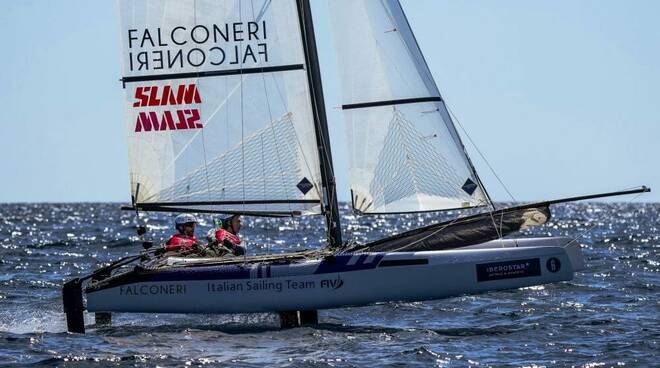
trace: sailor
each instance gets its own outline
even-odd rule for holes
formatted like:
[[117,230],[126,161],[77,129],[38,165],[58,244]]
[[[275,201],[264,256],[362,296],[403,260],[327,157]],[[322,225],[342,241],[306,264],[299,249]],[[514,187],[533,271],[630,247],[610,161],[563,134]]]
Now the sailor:
[[202,247],[198,240],[194,237],[195,227],[198,221],[195,216],[191,214],[180,214],[175,219],[175,227],[178,232],[169,239],[166,244],[165,250],[169,252],[191,252]]
[[223,247],[229,250],[234,255],[238,256],[245,255],[245,247],[241,246],[241,240],[238,235],[241,227],[241,216],[236,214],[222,220],[219,228],[214,230],[212,229],[209,233],[208,237],[210,242],[209,248],[216,248]]

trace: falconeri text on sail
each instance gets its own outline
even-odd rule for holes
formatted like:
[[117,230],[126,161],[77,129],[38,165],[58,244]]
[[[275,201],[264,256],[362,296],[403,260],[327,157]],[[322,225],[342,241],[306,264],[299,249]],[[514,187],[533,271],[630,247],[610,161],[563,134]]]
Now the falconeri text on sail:
[[128,28],[125,40],[129,50],[127,64],[129,71],[138,71],[176,69],[183,69],[187,67],[220,66],[252,66],[257,65],[260,61],[268,62],[269,41],[267,21],[258,22],[254,21],[190,26],[178,25],[166,28],[157,27],[153,28]]

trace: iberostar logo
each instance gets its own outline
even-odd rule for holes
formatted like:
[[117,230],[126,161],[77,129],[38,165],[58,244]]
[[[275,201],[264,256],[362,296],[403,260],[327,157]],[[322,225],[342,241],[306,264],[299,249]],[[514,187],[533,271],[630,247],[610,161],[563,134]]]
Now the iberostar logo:
[[[136,88],[135,93],[133,107],[141,109],[136,120],[135,133],[143,132],[176,130],[199,129],[204,128],[200,121],[200,114],[198,108],[189,108],[185,105],[200,104],[202,101],[198,90],[195,84],[182,85],[175,86],[141,86]],[[164,106],[181,106],[183,107],[172,111],[168,109],[156,111],[154,108]]]

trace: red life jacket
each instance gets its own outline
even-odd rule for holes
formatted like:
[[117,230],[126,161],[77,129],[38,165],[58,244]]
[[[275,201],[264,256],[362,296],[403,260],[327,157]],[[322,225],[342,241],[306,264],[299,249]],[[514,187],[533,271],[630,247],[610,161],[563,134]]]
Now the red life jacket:
[[215,235],[216,239],[217,240],[219,244],[223,244],[224,240],[228,240],[234,247],[240,245],[241,241],[241,239],[236,235],[222,228],[220,228],[216,231]]
[[168,251],[189,250],[193,248],[193,244],[197,243],[197,239],[193,236],[191,237],[181,234],[175,234],[167,241],[166,246],[166,250]]

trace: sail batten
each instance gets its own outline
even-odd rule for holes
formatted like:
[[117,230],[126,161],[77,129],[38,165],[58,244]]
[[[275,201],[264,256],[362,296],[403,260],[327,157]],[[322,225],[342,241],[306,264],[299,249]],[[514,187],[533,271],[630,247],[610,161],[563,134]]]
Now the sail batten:
[[298,70],[302,70],[305,68],[304,64],[294,64],[292,65],[286,65],[266,67],[248,68],[236,69],[216,70],[185,73],[161,74],[157,74],[145,76],[140,76],[126,77],[122,78],[122,82],[126,83],[163,80],[182,79],[199,78],[236,75],[256,74],[260,74]]
[[342,110],[347,110],[365,108],[373,107],[386,106],[399,105],[415,103],[431,102],[438,101],[436,102],[442,101],[441,97],[422,97],[418,98],[413,98],[403,99],[389,100],[357,103],[342,105]]
[[211,201],[171,202],[159,202],[137,203],[138,206],[146,206],[144,205],[153,206],[204,206],[221,205],[252,204],[278,204],[299,203],[316,204],[321,203],[317,200],[265,200],[261,201],[257,200],[250,200],[242,201],[239,200],[235,201]]
[[402,213],[436,211],[488,205],[489,200],[467,155],[442,98],[398,0],[335,0],[329,3],[333,27],[334,42],[340,71],[342,111],[346,123],[350,177],[354,211],[361,213]]

